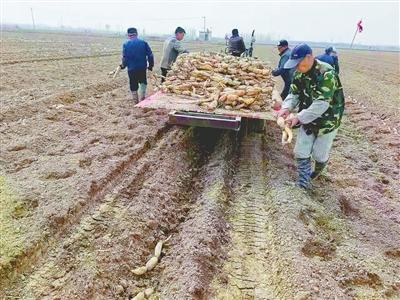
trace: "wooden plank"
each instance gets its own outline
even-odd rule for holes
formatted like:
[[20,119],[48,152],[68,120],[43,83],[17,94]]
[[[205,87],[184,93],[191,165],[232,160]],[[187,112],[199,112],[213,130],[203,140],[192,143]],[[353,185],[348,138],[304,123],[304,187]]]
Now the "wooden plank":
[[272,110],[268,111],[262,111],[256,112],[248,110],[243,109],[239,110],[228,110],[220,108],[216,109],[213,111],[209,111],[200,107],[198,104],[198,100],[192,97],[187,96],[175,95],[171,95],[163,93],[159,91],[134,106],[141,108],[160,109],[164,109],[168,110],[200,112],[214,114],[218,115],[237,116],[254,119],[275,120]]

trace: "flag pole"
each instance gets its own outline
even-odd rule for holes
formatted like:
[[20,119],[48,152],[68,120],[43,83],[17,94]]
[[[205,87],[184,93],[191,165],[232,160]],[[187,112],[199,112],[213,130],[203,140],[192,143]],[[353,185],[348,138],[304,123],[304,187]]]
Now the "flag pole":
[[354,41],[358,31],[359,31],[359,30],[357,25],[356,30],[351,43],[350,48],[354,47],[353,46]]

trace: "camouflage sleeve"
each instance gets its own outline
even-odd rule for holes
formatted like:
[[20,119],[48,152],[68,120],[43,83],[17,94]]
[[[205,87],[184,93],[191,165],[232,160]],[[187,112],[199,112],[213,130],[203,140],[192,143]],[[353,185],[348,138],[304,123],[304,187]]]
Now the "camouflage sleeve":
[[328,71],[323,74],[323,78],[322,79],[316,86],[313,90],[313,94],[312,96],[313,100],[321,100],[329,102],[333,101],[332,100],[337,87],[336,79],[335,78],[334,71]]
[[288,93],[295,95],[299,95],[299,83],[301,75],[302,74],[297,71],[295,71],[293,75],[293,79],[292,82],[290,86],[290,92]]
[[299,121],[303,124],[307,124],[313,121],[322,116],[323,113],[328,109],[330,104],[333,99],[334,94],[337,87],[335,76],[333,71],[327,71],[322,75],[322,79],[318,82],[312,90],[312,97],[313,101],[311,105],[306,109],[302,110],[298,115]]

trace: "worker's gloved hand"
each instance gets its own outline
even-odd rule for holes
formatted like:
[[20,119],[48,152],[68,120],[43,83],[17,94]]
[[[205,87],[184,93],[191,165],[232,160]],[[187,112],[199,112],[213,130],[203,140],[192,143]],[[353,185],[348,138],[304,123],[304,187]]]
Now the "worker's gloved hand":
[[148,69],[150,71],[154,70],[153,69],[153,66],[149,66]]
[[119,66],[121,69],[122,71],[126,66],[122,64],[121,64]]
[[285,119],[289,114],[290,113],[288,109],[279,109],[281,110],[277,111],[277,117],[283,117]]

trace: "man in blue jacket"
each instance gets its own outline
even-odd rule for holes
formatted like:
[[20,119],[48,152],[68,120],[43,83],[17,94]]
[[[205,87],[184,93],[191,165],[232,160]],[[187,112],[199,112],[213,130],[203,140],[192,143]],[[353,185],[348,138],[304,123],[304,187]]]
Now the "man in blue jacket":
[[281,76],[284,82],[284,88],[280,95],[281,95],[282,100],[286,100],[285,99],[289,93],[290,86],[292,79],[293,74],[295,69],[285,69],[284,67],[285,63],[289,60],[291,54],[291,50],[289,48],[287,40],[281,40],[277,46],[279,52],[280,58],[281,56],[278,66],[279,67],[272,71],[272,75],[275,76]]
[[128,69],[129,82],[133,100],[135,104],[144,99],[146,94],[147,84],[147,78],[146,69],[152,71],[154,64],[154,59],[152,51],[147,42],[144,41],[138,38],[137,28],[128,28],[127,32],[128,34],[128,40],[123,45],[122,62],[120,66],[123,70],[126,66]]
[[339,73],[339,66],[337,52],[335,48],[333,47],[329,47],[325,49],[325,53],[316,57],[319,60],[326,63],[330,64],[335,70],[338,75]]

